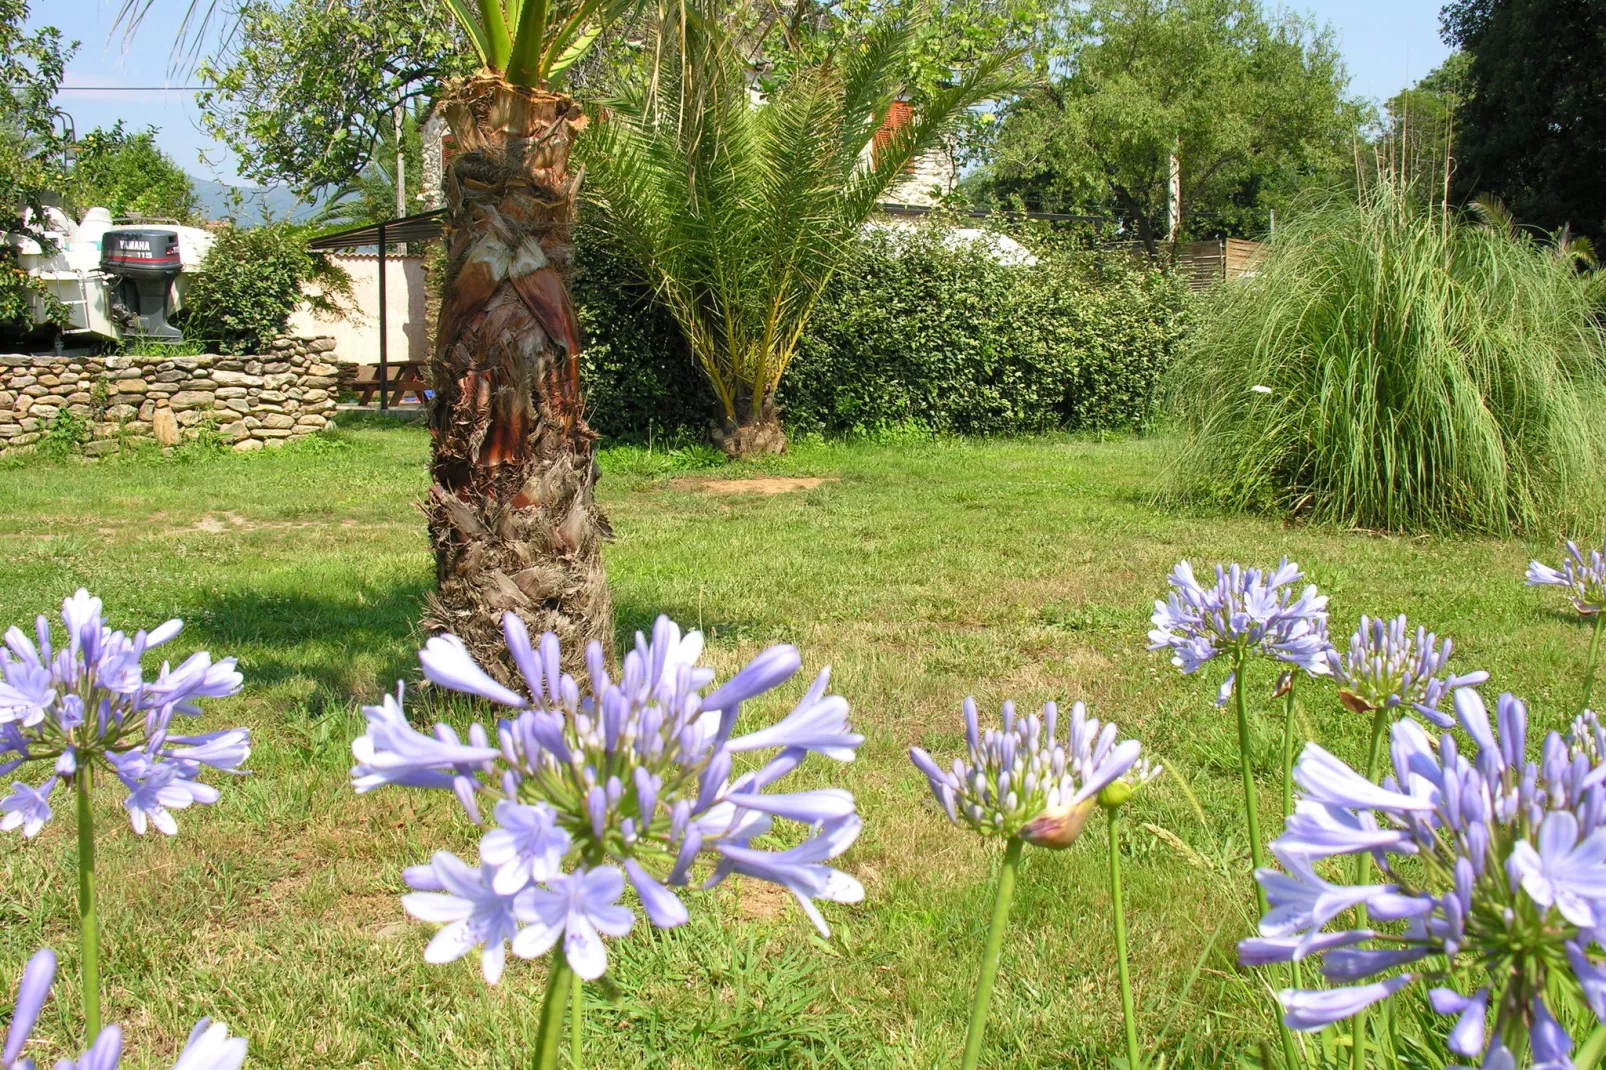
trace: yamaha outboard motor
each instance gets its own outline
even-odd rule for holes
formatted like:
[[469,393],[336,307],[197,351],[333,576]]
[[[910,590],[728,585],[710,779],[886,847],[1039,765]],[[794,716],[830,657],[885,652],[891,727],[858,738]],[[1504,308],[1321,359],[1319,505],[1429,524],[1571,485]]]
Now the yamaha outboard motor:
[[129,333],[160,341],[180,341],[182,333],[167,321],[173,282],[182,269],[178,233],[172,229],[123,227],[107,230],[102,239],[101,268],[110,278],[107,283],[111,293],[111,314]]

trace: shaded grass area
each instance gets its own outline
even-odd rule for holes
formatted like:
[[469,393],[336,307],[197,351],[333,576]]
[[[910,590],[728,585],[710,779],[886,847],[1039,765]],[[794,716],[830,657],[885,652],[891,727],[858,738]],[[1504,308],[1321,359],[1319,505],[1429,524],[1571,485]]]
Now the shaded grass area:
[[[1053,439],[799,445],[789,457],[735,468],[704,452],[609,451],[600,492],[619,536],[607,553],[621,636],[663,611],[709,634],[709,660],[724,676],[771,641],[796,642],[806,669],[780,696],[743,712],[752,725],[780,716],[823,663],[869,741],[851,767],[805,766],[798,786],[837,781],[857,793],[867,830],[843,861],[868,889],[863,905],[827,908],[836,933],[822,942],[783,892],[737,881],[691,897],[693,924],[672,934],[639,929],[609,949],[622,1004],[589,990],[590,1067],[929,1067],[957,1062],[1000,847],[945,823],[904,754],[915,743],[946,759],[961,747],[957,704],[1085,699],[1094,714],[1118,722],[1171,770],[1134,803],[1128,885],[1132,955],[1145,1047],[1168,1050],[1174,1066],[1223,1066],[1271,1026],[1259,984],[1234,969],[1230,944],[1249,929],[1247,853],[1238,822],[1234,725],[1210,703],[1220,676],[1187,680],[1145,647],[1149,607],[1175,559],[1299,560],[1332,597],[1336,630],[1347,632],[1360,614],[1404,612],[1457,641],[1456,663],[1530,699],[1536,724],[1559,727],[1572,715],[1586,636],[1555,599],[1520,586],[1526,559],[1549,548],[1501,540],[1384,538],[1160,509],[1150,503],[1163,443]],[[433,569],[418,512],[428,440],[422,428],[370,422],[281,452],[0,468],[0,623],[24,622],[82,583],[105,598],[114,624],[132,627],[179,615],[189,623],[171,650],[238,655],[248,686],[240,698],[211,704],[203,726],[250,725],[257,739],[249,777],[230,781],[216,806],[179,813],[180,836],[135,838],[109,794],[100,804],[108,1020],[122,1021],[144,1066],[167,1066],[190,1022],[208,1012],[249,1037],[260,1067],[514,1067],[528,1062],[542,980],[539,965],[515,962],[500,987],[486,988],[472,962],[428,968],[420,957],[429,933],[400,910],[400,870],[441,848],[472,854],[475,836],[450,798],[391,790],[357,798],[346,785],[350,739],[362,729],[355,705],[416,674],[414,616]],[[1027,852],[983,1065],[1001,1067],[1103,1066],[1119,1047],[1120,1018],[1100,821],[1067,853]],[[72,979],[76,946],[70,826],[61,815],[36,842],[0,838],[0,978],[10,987],[29,951],[52,943]],[[1357,761],[1367,726],[1313,686],[1303,714],[1310,735]],[[1266,666],[1253,676],[1265,826],[1273,826],[1279,742]],[[60,983],[35,1056],[45,1066],[67,1050],[78,1009],[72,983]],[[766,496],[711,492],[705,481],[772,475],[825,477],[814,488]]]

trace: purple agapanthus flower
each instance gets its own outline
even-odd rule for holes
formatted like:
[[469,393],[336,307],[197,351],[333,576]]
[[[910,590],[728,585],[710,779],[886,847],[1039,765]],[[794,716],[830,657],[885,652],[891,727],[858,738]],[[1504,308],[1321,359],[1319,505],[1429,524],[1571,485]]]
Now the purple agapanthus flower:
[[19,782],[1,806],[0,829],[22,828],[24,836],[33,837],[53,813],[46,799],[59,778],[74,778],[87,766],[99,764],[116,774],[130,794],[124,803],[135,831],[143,834],[149,822],[171,835],[177,830],[168,810],[216,800],[218,791],[196,779],[205,770],[237,772],[250,755],[249,734],[244,728],[191,736],[171,733],[173,716],[197,717],[199,700],[236,694],[243,682],[232,657],[214,662],[206,651],[195,653],[175,668],[163,662],[154,680],[146,680],[141,661],[149,651],[177,636],[182,622],[172,619],[150,632],[139,631],[131,638],[104,625],[101,601],[81,589],[63,603],[61,618],[66,632],[57,645],[46,617],[38,616],[32,637],[15,626],[6,631],[0,654],[0,773],[10,773],[30,765],[48,766],[53,775],[35,789]]
[[487,983],[497,984],[504,970],[507,944],[517,936],[521,926],[535,920],[531,902],[533,891],[524,880],[513,893],[505,894],[496,889],[496,868],[489,866],[471,867],[450,853],[438,851],[430,865],[410,868],[406,880],[417,891],[402,898],[404,909],[418,919],[442,925],[424,952],[425,961],[437,964],[453,961],[480,947],[482,972]]
[[[1329,673],[1326,598],[1311,584],[1296,596],[1292,586],[1304,577],[1298,566],[1284,558],[1276,569],[1268,573],[1234,564],[1215,567],[1215,582],[1207,588],[1197,579],[1190,561],[1179,561],[1168,578],[1171,592],[1165,601],[1155,601],[1149,650],[1170,649],[1172,663],[1187,675],[1220,656],[1235,658],[1256,653],[1298,666],[1314,676]],[[1222,705],[1230,693],[1234,678],[1230,676],[1217,702]]]
[[530,891],[533,923],[521,931],[513,942],[514,951],[523,957],[532,958],[544,954],[562,938],[565,959],[580,978],[593,981],[606,971],[606,953],[600,936],[623,937],[633,927],[634,917],[630,909],[616,905],[624,890],[625,880],[619,869],[609,865],[589,870],[580,869],[550,878],[543,887]]
[[[824,864],[847,848],[858,823],[852,794],[832,787],[787,793],[770,790],[812,753],[849,762],[864,738],[850,729],[846,701],[826,693],[830,670],[822,671],[792,713],[770,727],[735,736],[740,706],[794,676],[802,662],[793,646],[772,646],[712,692],[713,672],[697,665],[703,636],[682,631],[665,617],[625,655],[619,679],[610,677],[599,644],[588,648],[586,690],[562,670],[557,638],[549,633],[534,645],[522,620],[510,613],[503,620],[508,650],[525,690],[521,693],[495,680],[452,635],[431,639],[419,656],[425,675],[434,685],[487,699],[510,710],[491,733],[474,723],[464,739],[444,724],[425,734],[408,725],[398,696],[364,710],[370,729],[354,743],[353,786],[361,793],[389,784],[452,790],[477,824],[487,802],[495,825],[482,838],[478,870],[454,860],[459,888],[437,887],[442,862],[408,871],[409,883],[422,894],[450,893],[458,903],[409,896],[409,911],[433,911],[447,925],[482,916],[487,937],[454,929],[453,950],[485,944],[481,962],[502,962],[489,939],[508,940],[516,954],[553,947],[561,934],[566,952],[584,978],[600,975],[606,963],[600,936],[623,935],[629,910],[613,905],[628,880],[651,923],[664,929],[686,923],[689,914],[676,889],[687,885],[699,857],[715,862],[705,888],[738,871],[791,889],[823,933],[829,931],[813,900],[852,902],[863,896],[855,880]],[[779,817],[811,828],[813,834],[787,852],[755,845]],[[750,772],[732,773],[736,754],[775,752]]]
[[[56,956],[49,948],[35,953],[26,964],[3,1047],[0,1051],[0,1070],[36,1070],[34,1060],[21,1056],[50,992],[57,966]],[[203,1017],[193,1029],[172,1070],[239,1070],[248,1052],[245,1038],[229,1036],[225,1027]],[[78,1060],[64,1059],[55,1064],[55,1070],[117,1070],[122,1053],[122,1030],[113,1023],[101,1029]]]
[[1566,555],[1559,568],[1548,566],[1537,560],[1531,561],[1526,574],[1526,583],[1531,586],[1553,585],[1566,589],[1573,604],[1582,616],[1596,616],[1606,607],[1606,558],[1601,549],[1592,549],[1586,557],[1575,543],[1569,540],[1564,545]]
[[[1428,1000],[1437,1013],[1456,1018],[1447,1041],[1457,1056],[1484,1058],[1483,1066],[1508,1065],[1516,1038],[1530,1038],[1536,1065],[1564,1067],[1571,1042],[1545,1002],[1564,988],[1581,993],[1599,1020],[1606,1021],[1606,972],[1597,961],[1606,920],[1606,766],[1599,761],[1599,726],[1592,714],[1580,719],[1570,739],[1553,732],[1544,739],[1538,761],[1527,757],[1527,713],[1523,703],[1507,693],[1498,700],[1494,722],[1477,691],[1462,687],[1452,694],[1458,724],[1473,741],[1467,752],[1448,731],[1435,740],[1409,715],[1391,726],[1389,774],[1376,785],[1313,743],[1307,746],[1293,770],[1300,801],[1273,849],[1285,869],[1256,872],[1272,903],[1257,937],[1239,944],[1241,962],[1257,965],[1320,956],[1323,976],[1343,986],[1320,991],[1286,990],[1280,995],[1289,1027],[1311,1031],[1353,1015],[1419,980],[1431,986]],[[1331,884],[1318,871],[1324,860],[1366,852],[1375,859],[1385,881],[1355,886]],[[1366,905],[1370,922],[1388,926],[1387,935],[1371,929],[1327,929],[1358,903]],[[1468,994],[1453,985],[1469,971],[1482,981]]]
[[[1048,702],[1041,715],[1017,716],[1013,702],[1002,704],[1002,728],[981,731],[974,701],[966,698],[963,708],[969,760],[956,759],[946,771],[921,747],[911,748],[910,759],[926,776],[933,794],[953,823],[964,824],[985,835],[1022,839],[1040,846],[1067,848],[1080,834],[1101,790],[1133,770],[1141,755],[1141,745],[1133,739],[1116,744],[1116,726],[1088,717],[1083,702],[1074,703],[1063,741],[1058,735],[1059,717],[1057,704]],[[1159,770],[1145,766],[1145,776],[1157,774]]]
[[1340,698],[1348,709],[1361,713],[1404,706],[1415,710],[1442,729],[1453,726],[1454,718],[1438,709],[1444,697],[1459,687],[1479,685],[1488,679],[1488,673],[1479,671],[1458,675],[1442,675],[1453,648],[1451,639],[1440,640],[1421,626],[1411,633],[1404,613],[1388,621],[1363,616],[1344,653],[1332,647],[1326,652],[1331,673],[1340,686]]

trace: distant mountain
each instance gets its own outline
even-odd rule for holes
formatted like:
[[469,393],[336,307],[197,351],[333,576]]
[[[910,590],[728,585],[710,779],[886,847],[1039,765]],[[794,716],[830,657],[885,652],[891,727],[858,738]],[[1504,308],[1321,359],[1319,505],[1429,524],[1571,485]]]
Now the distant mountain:
[[[248,226],[271,220],[287,219],[297,222],[304,221],[316,211],[316,205],[303,202],[287,187],[236,187],[214,180],[192,176],[191,181],[201,205],[201,215],[208,220],[220,220],[232,217]],[[241,196],[237,205],[234,196],[237,192]]]

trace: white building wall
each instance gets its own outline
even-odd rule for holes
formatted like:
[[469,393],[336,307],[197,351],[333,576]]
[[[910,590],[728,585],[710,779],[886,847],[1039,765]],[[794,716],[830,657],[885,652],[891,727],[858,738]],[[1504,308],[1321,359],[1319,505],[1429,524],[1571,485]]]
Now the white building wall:
[[[348,272],[352,280],[354,309],[341,319],[329,320],[316,317],[304,305],[292,315],[287,333],[296,337],[329,336],[335,338],[335,350],[343,361],[364,364],[379,362],[378,293],[378,257],[373,254],[330,254],[330,259]],[[386,256],[388,360],[428,360],[428,327],[426,315],[424,262],[421,256]]]

